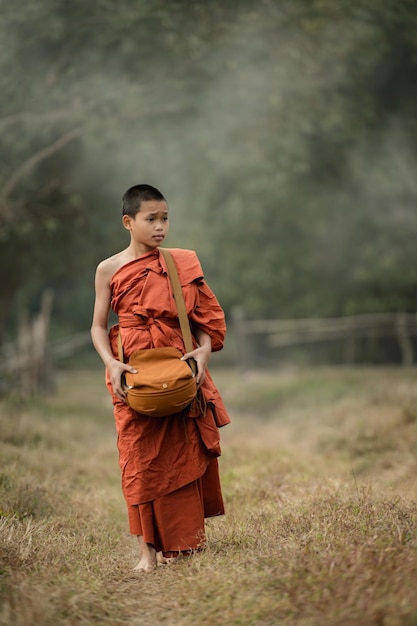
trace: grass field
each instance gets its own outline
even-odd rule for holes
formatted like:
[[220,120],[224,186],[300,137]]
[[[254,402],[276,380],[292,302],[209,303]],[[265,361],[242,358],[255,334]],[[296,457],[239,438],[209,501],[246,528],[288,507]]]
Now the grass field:
[[58,394],[23,406],[9,398],[0,405],[0,626],[99,626],[180,625],[415,626],[417,617],[417,371],[412,369],[344,369],[255,373],[240,377],[235,371],[213,371],[234,422],[223,430],[222,478],[227,515],[207,522],[208,546],[203,553],[146,575],[131,574],[136,561],[136,541],[129,535],[120,482],[111,405],[100,372],[67,372],[59,375]]

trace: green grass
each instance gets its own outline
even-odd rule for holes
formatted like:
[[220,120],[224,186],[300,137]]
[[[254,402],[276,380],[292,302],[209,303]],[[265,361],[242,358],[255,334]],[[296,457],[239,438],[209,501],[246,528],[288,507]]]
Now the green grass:
[[[227,398],[234,408],[246,414],[261,413],[264,418],[270,415],[274,418],[280,416],[278,412],[288,408],[304,408],[312,403],[316,406],[328,404],[355,393],[363,393],[365,389],[365,383],[359,370],[323,370],[306,370],[301,377],[296,370],[289,370],[285,372],[251,372],[245,375],[246,384],[242,386],[242,381],[235,377],[231,379],[229,384],[225,391]],[[343,371],[343,376],[339,375]]]
[[223,430],[222,478],[227,516],[207,521],[208,547],[202,554],[143,576],[130,572],[136,561],[136,543],[129,535],[121,489],[112,412],[101,372],[61,372],[56,395],[23,406],[5,399],[0,407],[0,626],[82,626],[196,625],[407,626],[417,625],[417,478],[417,390],[415,370],[342,369],[257,373],[242,377],[230,370],[213,372],[232,415],[233,424]]

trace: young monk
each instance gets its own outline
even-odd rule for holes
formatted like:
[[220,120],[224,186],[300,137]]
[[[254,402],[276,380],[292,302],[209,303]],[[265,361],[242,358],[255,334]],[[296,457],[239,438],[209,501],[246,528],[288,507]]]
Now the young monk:
[[[172,249],[171,253],[177,266],[191,328],[195,349],[184,355],[184,359],[194,358],[197,364],[197,383],[203,394],[204,402],[193,401],[186,414],[157,418],[138,414],[127,405],[122,380],[123,373],[134,369],[118,360],[117,336],[120,330],[126,363],[133,351],[155,347],[174,346],[184,354],[184,345],[167,269],[159,248],[168,233],[169,224],[167,203],[161,192],[150,185],[140,184],[129,188],[123,196],[123,226],[130,234],[130,243],[127,248],[101,262],[97,267],[95,283],[96,297],[91,331],[93,343],[106,368],[106,383],[113,399],[123,491],[127,504],[130,530],[139,540],[139,562],[134,570],[148,572],[158,564],[201,548],[205,542],[204,518],[224,514],[217,459],[220,454],[219,428],[230,422],[224,405],[207,369],[210,353],[222,349],[226,330],[224,314],[215,296],[206,283],[197,255],[192,250]],[[107,331],[110,307],[118,316],[118,324]]]

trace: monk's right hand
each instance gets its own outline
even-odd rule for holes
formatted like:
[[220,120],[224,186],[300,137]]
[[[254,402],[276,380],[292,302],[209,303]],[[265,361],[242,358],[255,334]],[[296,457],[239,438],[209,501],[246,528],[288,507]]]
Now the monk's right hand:
[[138,371],[136,369],[126,364],[114,359],[107,367],[109,374],[110,379],[112,386],[113,394],[122,401],[126,403],[126,394],[122,382],[123,373],[127,371],[128,372],[135,373]]

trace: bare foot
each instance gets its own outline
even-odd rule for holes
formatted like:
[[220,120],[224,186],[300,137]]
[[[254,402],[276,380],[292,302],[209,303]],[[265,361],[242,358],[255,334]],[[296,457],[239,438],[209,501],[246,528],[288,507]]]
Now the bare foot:
[[157,562],[156,550],[152,544],[148,544],[143,540],[143,536],[138,536],[139,545],[140,549],[140,558],[139,562],[133,569],[133,571],[138,572],[149,572],[156,568]]
[[165,557],[164,557],[162,552],[157,552],[156,558],[157,562],[157,565],[163,565],[168,564],[173,561],[172,560],[172,559]]
[[152,563],[142,558],[139,562],[133,569],[134,572],[145,572],[147,573],[155,569],[156,565],[156,563]]
[[184,551],[180,551],[168,552],[166,557],[162,552],[157,552],[157,560],[158,564],[171,564],[190,557],[190,556],[196,552],[195,550],[186,550]]

